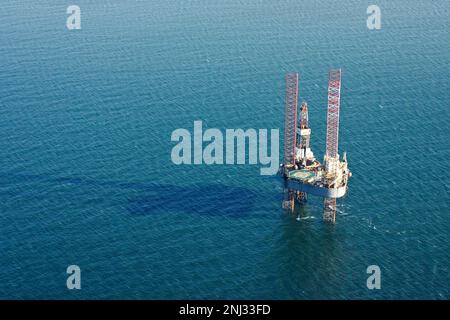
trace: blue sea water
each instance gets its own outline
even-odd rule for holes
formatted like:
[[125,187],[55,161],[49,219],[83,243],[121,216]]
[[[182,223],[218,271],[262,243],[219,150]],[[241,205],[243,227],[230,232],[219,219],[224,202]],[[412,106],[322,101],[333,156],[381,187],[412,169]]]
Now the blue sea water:
[[[222,298],[277,299],[450,299],[450,199],[449,194],[450,8],[448,0],[426,1],[377,1],[382,13],[382,30],[369,31],[366,24],[368,1],[261,0],[193,1],[17,1],[0,4],[0,299],[93,299],[108,298],[141,299]],[[309,204],[292,215],[281,209],[282,183],[279,177],[260,176],[258,166],[175,166],[171,161],[171,132],[178,128],[192,129],[194,120],[202,120],[206,128],[283,128],[284,73],[295,70],[301,73],[300,96],[309,102],[313,149],[320,160],[325,148],[327,71],[334,66],[343,69],[340,139],[340,151],[347,151],[352,176],[347,197],[339,202],[336,225],[323,223],[321,199],[310,198]],[[72,4],[80,5],[82,29],[70,31],[66,29],[66,7]],[[82,290],[66,289],[66,267],[72,264],[81,266]],[[378,265],[382,271],[381,290],[367,290],[367,266]]]

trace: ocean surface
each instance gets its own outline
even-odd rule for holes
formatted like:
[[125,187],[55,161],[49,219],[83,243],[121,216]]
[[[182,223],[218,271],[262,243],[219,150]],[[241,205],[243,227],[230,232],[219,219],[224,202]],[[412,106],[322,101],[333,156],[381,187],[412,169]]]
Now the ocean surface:
[[[316,1],[312,0],[264,1],[62,1],[17,1],[2,2],[0,13],[0,299],[215,299],[450,299],[450,144],[450,1],[376,1],[381,10],[382,30],[369,30],[366,25],[368,1]],[[202,120],[204,128],[283,128],[284,76],[289,71],[301,72],[300,97],[308,102],[313,151],[321,161],[325,148],[326,113],[328,69],[342,67],[340,152],[347,151],[352,176],[347,197],[339,201],[336,225],[322,222],[322,199],[310,197],[308,205],[291,214],[281,209],[283,183],[278,176],[261,176],[259,165],[174,165],[171,160],[171,131],[184,127],[192,132],[194,120]],[[66,8],[73,3],[81,7],[81,30],[66,29]],[[81,290],[66,289],[66,268],[73,263],[81,268]],[[369,290],[366,285],[368,265],[378,265],[381,270],[381,290]]]

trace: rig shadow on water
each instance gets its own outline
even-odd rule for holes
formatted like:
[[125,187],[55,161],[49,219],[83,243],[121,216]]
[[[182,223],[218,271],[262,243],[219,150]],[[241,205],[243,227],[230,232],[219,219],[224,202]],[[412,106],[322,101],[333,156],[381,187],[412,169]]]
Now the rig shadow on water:
[[78,187],[86,187],[86,195],[91,196],[93,190],[100,190],[104,199],[106,194],[111,193],[111,199],[117,196],[117,190],[125,192],[135,191],[129,194],[124,194],[124,199],[120,205],[128,214],[139,216],[162,213],[173,213],[182,212],[188,214],[195,214],[213,216],[223,216],[235,218],[241,218],[251,216],[256,212],[260,212],[264,202],[273,200],[278,203],[281,194],[256,191],[243,187],[230,186],[218,183],[180,186],[170,184],[166,184],[95,179],[87,177],[65,176],[60,176],[48,174],[20,174],[0,173],[0,179],[6,184],[13,184],[18,186],[17,193],[24,192],[23,186],[27,184],[43,183],[47,185],[62,185],[67,184]]
[[138,215],[143,215],[155,213],[164,210],[164,212],[181,212],[213,216],[242,217],[250,215],[254,210],[257,204],[257,193],[246,188],[238,187],[232,187],[220,184],[208,184],[200,186],[195,185],[183,187],[171,185],[153,185],[145,191],[142,195],[130,200],[127,209],[131,214]]

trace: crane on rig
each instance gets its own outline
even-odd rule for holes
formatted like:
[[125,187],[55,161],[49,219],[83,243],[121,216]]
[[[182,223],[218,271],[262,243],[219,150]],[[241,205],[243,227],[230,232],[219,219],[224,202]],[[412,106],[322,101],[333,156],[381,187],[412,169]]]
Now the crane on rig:
[[285,181],[283,208],[294,211],[295,203],[304,204],[307,200],[308,194],[324,197],[324,220],[335,223],[336,217],[336,199],[344,196],[347,192],[348,180],[351,174],[348,168],[346,153],[344,153],[341,162],[338,150],[339,122],[341,79],[341,69],[333,69],[329,71],[328,90],[328,106],[327,117],[326,150],[323,165],[316,159],[310,147],[311,132],[308,121],[308,105],[305,101],[301,105],[298,117],[298,93],[299,73],[290,73],[286,75],[285,117],[284,130],[284,159],[281,170]]

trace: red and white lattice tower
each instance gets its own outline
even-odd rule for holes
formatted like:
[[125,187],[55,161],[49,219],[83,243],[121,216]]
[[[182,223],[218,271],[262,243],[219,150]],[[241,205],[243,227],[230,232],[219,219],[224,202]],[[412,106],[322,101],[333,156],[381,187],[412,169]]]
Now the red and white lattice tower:
[[284,139],[284,165],[295,165],[296,140],[297,116],[298,94],[298,81],[299,77],[298,73],[291,73],[286,75],[286,85],[285,108],[285,116]]
[[[338,147],[339,125],[340,93],[341,85],[341,69],[333,69],[329,71],[328,94],[327,128],[326,141],[325,168],[328,178],[331,178],[331,185],[334,185],[336,180],[339,163]],[[336,198],[330,198],[324,197],[324,220],[329,221],[334,223],[336,216]]]
[[333,69],[329,71],[328,94],[328,102],[327,123],[326,146],[326,157],[325,155],[326,169],[327,173],[335,173],[339,161],[338,148],[339,124],[340,95],[341,83],[341,69]]
[[[286,85],[285,108],[284,144],[284,159],[285,171],[288,166],[295,165],[296,142],[297,116],[298,94],[298,81],[299,77],[298,73],[291,73],[286,75]],[[285,187],[284,192],[283,208],[293,211],[294,209],[294,197],[296,192]]]

